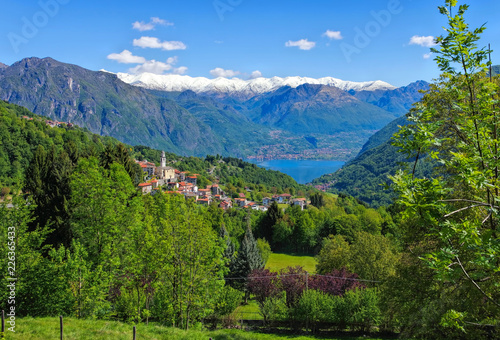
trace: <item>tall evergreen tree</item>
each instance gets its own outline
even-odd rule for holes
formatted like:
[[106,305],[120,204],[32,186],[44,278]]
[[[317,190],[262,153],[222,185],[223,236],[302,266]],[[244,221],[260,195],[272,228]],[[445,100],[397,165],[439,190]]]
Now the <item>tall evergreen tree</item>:
[[225,245],[224,254],[223,252],[223,257],[225,260],[226,266],[231,267],[231,266],[235,259],[235,246],[230,237],[224,225],[222,223],[219,235],[222,240],[224,241]]
[[247,229],[239,250],[235,259],[231,266],[230,276],[236,279],[231,283],[236,288],[245,291],[245,302],[247,301],[249,293],[245,280],[254,269],[262,269],[264,266],[257,244],[252,232],[249,220],[247,216]]
[[43,146],[39,146],[36,151],[32,161],[26,172],[26,178],[24,191],[31,194],[36,205],[34,212],[35,219],[30,224],[30,230],[34,230],[38,228],[44,228],[48,226],[53,230],[46,240],[46,244],[52,244],[56,246],[62,244],[69,248],[71,241],[71,235],[70,228],[68,223],[70,214],[68,203],[71,193],[69,185],[69,177],[73,167],[70,159],[65,151],[58,153],[54,146],[47,153]]

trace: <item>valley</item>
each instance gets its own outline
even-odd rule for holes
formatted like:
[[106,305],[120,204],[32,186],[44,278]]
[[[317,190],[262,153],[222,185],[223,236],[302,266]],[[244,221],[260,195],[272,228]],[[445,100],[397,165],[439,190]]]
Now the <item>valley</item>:
[[144,145],[187,156],[203,156],[209,154],[255,159],[322,159],[346,161],[354,157],[372,134],[406,112],[406,108],[422,96],[417,90],[426,88],[427,82],[416,82],[400,89],[380,81],[359,83],[330,78],[315,79],[295,77],[281,78],[259,78],[247,81],[221,78],[213,80],[177,76],[159,77],[144,73],[140,78],[100,71],[96,72],[49,58],[27,58],[0,69],[0,99],[24,106],[34,112],[54,120],[71,122],[103,136],[110,136],[133,145]]

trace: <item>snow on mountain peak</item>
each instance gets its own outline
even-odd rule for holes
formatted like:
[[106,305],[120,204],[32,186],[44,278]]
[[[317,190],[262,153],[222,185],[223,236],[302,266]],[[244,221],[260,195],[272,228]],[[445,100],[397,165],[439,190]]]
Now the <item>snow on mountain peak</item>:
[[248,80],[243,80],[239,78],[222,78],[210,79],[202,77],[193,77],[182,75],[160,75],[149,73],[144,73],[136,75],[124,73],[117,73],[117,77],[123,81],[132,85],[143,87],[149,89],[173,92],[181,92],[187,90],[191,90],[197,93],[217,93],[225,95],[236,95],[248,98],[265,93],[277,90],[279,87],[288,86],[295,88],[304,84],[317,84],[337,87],[346,91],[352,90],[359,91],[391,90],[397,88],[390,84],[379,80],[375,81],[359,82],[345,81],[331,77],[326,77],[317,79],[305,77],[287,77],[283,78],[279,77],[265,78],[261,77]]

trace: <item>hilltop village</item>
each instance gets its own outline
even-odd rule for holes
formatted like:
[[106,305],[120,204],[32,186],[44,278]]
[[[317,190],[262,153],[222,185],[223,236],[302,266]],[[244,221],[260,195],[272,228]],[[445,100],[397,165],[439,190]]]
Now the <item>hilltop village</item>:
[[135,160],[136,163],[140,165],[144,173],[144,182],[138,184],[138,188],[145,194],[154,194],[155,191],[162,190],[167,193],[183,195],[187,199],[194,199],[197,203],[202,204],[209,205],[215,202],[219,207],[225,210],[233,207],[246,208],[256,210],[267,211],[269,206],[274,202],[281,204],[297,205],[304,209],[308,203],[305,198],[295,198],[290,194],[286,193],[263,198],[261,203],[248,200],[244,193],[239,193],[237,198],[232,198],[227,195],[218,183],[207,185],[204,189],[197,186],[197,178],[200,174],[192,174],[186,171],[180,171],[167,165],[165,152],[162,152],[160,166],[146,160],[141,161]]

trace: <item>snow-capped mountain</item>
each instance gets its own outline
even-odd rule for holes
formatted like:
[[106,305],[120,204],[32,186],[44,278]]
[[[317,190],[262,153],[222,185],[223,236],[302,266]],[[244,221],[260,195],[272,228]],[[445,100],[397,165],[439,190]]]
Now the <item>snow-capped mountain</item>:
[[379,80],[366,82],[358,82],[346,81],[330,77],[326,77],[317,79],[305,77],[289,77],[283,78],[279,77],[265,78],[261,77],[248,80],[244,80],[237,78],[230,79],[221,77],[214,79],[210,79],[202,77],[194,77],[178,75],[160,75],[149,73],[143,73],[138,75],[134,75],[125,73],[117,73],[118,78],[127,83],[149,89],[167,91],[171,92],[191,90],[197,93],[216,93],[224,95],[231,95],[242,96],[248,98],[265,93],[271,92],[285,86],[289,86],[295,88],[304,84],[316,84],[336,87],[346,91],[352,90],[359,91],[391,90],[397,88],[390,84]]

